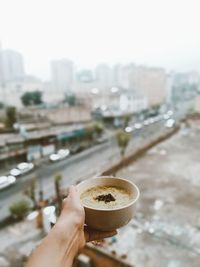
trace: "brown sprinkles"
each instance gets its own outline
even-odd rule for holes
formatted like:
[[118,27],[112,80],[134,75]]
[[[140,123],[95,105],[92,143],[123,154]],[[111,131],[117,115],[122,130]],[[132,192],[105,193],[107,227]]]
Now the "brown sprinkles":
[[93,199],[100,201],[104,201],[105,203],[109,203],[109,202],[117,200],[113,197],[113,195],[109,193],[110,194],[103,194],[96,197]]

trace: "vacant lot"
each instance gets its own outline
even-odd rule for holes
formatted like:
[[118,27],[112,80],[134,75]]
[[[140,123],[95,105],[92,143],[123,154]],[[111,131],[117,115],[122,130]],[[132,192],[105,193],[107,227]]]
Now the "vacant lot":
[[127,255],[127,260],[137,267],[200,267],[200,123],[194,122],[190,129],[181,129],[178,134],[148,151],[146,155],[131,165],[118,172],[117,175],[134,181],[139,187],[141,192],[141,196],[138,204],[137,215],[133,221],[126,227],[121,230],[117,238],[117,242],[110,246],[106,246],[110,251],[114,250],[120,258],[123,254]]

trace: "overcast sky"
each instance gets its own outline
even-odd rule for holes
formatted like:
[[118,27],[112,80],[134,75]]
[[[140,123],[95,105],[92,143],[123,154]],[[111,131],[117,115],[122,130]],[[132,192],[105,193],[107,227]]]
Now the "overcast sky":
[[26,72],[34,74],[46,80],[49,76],[49,63],[51,59],[60,58],[67,58],[71,59],[80,67],[94,67],[97,63],[106,62],[110,64],[121,62],[124,63],[132,61],[138,64],[145,64],[153,66],[161,66],[170,69],[182,71],[196,70],[200,71],[200,0],[0,0],[0,38],[3,48],[9,48],[14,49],[22,53],[24,57]]

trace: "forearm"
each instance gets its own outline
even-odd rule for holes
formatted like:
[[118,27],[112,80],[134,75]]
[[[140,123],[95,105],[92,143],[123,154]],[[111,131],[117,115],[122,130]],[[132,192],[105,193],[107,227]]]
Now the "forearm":
[[117,233],[116,231],[108,232],[102,232],[91,230],[86,226],[84,233],[84,227],[85,215],[83,206],[81,204],[79,196],[74,187],[72,186],[69,190],[69,194],[68,198],[63,201],[63,209],[61,214],[56,224],[50,232],[42,242],[37,248],[31,256],[26,266],[27,267],[71,267],[74,259],[78,252],[80,248],[84,246],[86,241],[96,240],[111,236]]
[[80,235],[82,234],[79,228],[68,221],[66,225],[66,229],[65,233],[61,232],[59,225],[56,225],[45,239],[42,242],[31,256],[29,261],[26,267],[42,267],[46,266],[51,267],[63,267],[67,266],[69,267],[72,265],[74,257],[75,257],[79,249],[79,243]]

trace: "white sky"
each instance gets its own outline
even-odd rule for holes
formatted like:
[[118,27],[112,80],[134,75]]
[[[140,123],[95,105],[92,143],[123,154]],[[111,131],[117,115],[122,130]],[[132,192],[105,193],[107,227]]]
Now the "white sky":
[[93,67],[96,63],[106,62],[110,64],[121,62],[124,63],[132,61],[138,64],[144,64],[163,67],[181,71],[200,70],[200,0],[0,0],[0,39],[4,48],[9,48],[17,50],[23,54],[25,62],[26,73],[31,73],[43,78],[49,78],[49,63],[51,59],[65,57],[71,59],[79,66]]

